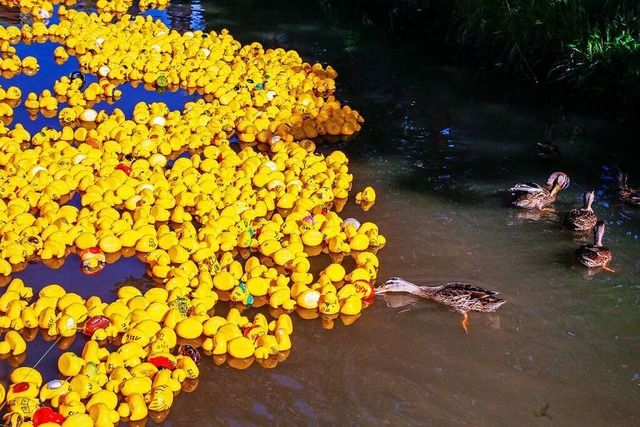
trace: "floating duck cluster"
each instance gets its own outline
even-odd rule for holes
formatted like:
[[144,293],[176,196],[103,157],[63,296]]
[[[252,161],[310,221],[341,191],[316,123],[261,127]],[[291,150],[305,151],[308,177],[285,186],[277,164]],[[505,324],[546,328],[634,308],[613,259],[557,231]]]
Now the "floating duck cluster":
[[[57,5],[60,23],[49,25],[45,19],[35,19],[32,25],[0,27],[0,50],[17,58],[16,43],[58,42],[53,59],[60,64],[75,55],[83,71],[60,77],[51,89],[25,94],[16,86],[0,89],[0,111],[10,118],[21,103],[33,116],[57,117],[60,128],[46,127],[32,134],[21,123],[0,122],[0,274],[9,283],[0,297],[0,327],[8,331],[0,339],[0,356],[23,357],[38,331],[60,346],[80,333],[87,337],[82,354],[64,351],[57,364],[61,379],[45,380],[35,367],[18,367],[12,372],[9,387],[0,386],[7,425],[110,425],[152,417],[159,422],[166,416],[178,391],[196,387],[202,354],[243,369],[255,361],[270,368],[286,358],[291,347],[292,311],[304,318],[322,318],[324,327],[331,328],[336,317],[350,325],[371,300],[379,266],[376,253],[387,242],[374,223],[339,216],[353,186],[345,153],[317,154],[314,139],[319,136],[348,137],[359,131],[363,117],[334,98],[336,72],[332,68],[304,63],[295,51],[264,49],[258,42],[243,46],[224,31],[179,33],[150,18],[123,16],[117,21],[113,15],[129,2],[99,2],[98,10],[113,6],[114,11],[90,14]],[[53,283],[38,292],[10,275],[36,261],[58,269],[72,252],[79,255],[83,273],[94,276],[123,256],[138,256],[159,286],[144,292],[130,285],[119,288],[116,301],[104,301],[95,296],[86,299]],[[117,106],[110,113],[96,108],[100,102],[117,102],[124,82],[159,91],[183,89],[203,96],[174,111],[162,102],[136,104],[130,118]],[[375,203],[375,191],[369,186],[357,194],[356,201],[366,211]],[[312,273],[312,257],[326,253],[332,262],[317,274]],[[38,61],[27,56],[19,61],[19,71],[38,73]],[[29,11],[54,10],[50,2],[19,3]],[[270,317],[259,312],[251,319],[241,313],[248,306],[266,308]],[[224,317],[212,313],[219,300],[232,306]],[[350,272],[341,263],[346,256],[354,260]],[[87,85],[83,73],[95,75],[98,81]]]
[[[575,249],[575,258],[577,262],[589,268],[600,268],[613,272],[607,265],[613,258],[611,250],[603,245],[602,241],[606,227],[604,221],[599,221],[592,207],[595,195],[594,191],[587,191],[584,195],[584,203],[582,207],[573,209],[566,213],[563,219],[563,224],[572,230],[589,234],[593,231],[595,243],[582,245]],[[513,197],[511,205],[521,208],[537,210],[550,210],[549,205],[556,201],[558,192],[568,186],[570,182],[569,177],[562,172],[554,172],[548,179],[546,184],[542,186],[534,183],[518,184],[510,189]],[[621,200],[626,201],[625,196],[631,192],[626,185],[626,176],[619,175],[619,195]]]

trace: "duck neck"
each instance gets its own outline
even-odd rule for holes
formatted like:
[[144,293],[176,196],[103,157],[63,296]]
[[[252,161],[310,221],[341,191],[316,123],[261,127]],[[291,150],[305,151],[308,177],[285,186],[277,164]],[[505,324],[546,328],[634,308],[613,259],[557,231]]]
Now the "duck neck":
[[408,291],[411,293],[425,298],[432,298],[436,293],[439,288],[437,287],[425,286],[421,286],[413,285],[412,291]]
[[397,291],[406,292],[418,296],[425,298],[429,298],[435,293],[435,289],[431,287],[427,286],[420,286],[410,282],[404,281],[401,286],[395,289]]
[[599,247],[603,246],[602,241],[604,233],[604,227],[599,227],[595,230],[594,239],[594,246]]
[[594,192],[590,192],[585,194],[584,205],[583,210],[589,211],[593,211],[592,206],[592,204],[594,200]]

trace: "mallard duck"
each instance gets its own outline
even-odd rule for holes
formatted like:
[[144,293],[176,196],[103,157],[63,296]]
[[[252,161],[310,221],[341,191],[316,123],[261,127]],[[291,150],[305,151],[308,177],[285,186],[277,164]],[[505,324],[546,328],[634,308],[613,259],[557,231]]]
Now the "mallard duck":
[[557,145],[553,144],[550,140],[544,140],[536,143],[535,149],[538,157],[545,158],[556,158],[560,156],[560,151]]
[[626,172],[618,171],[617,179],[618,181],[618,195],[619,199],[626,203],[638,206],[640,206],[640,189],[629,187],[627,183],[628,174]]
[[468,311],[490,312],[494,311],[507,301],[494,296],[499,293],[465,283],[457,282],[452,282],[439,286],[433,286],[417,285],[398,277],[391,277],[381,286],[375,289],[377,295],[393,292],[404,292],[419,296],[453,308],[464,316],[462,323],[464,329],[468,334]]
[[543,209],[548,205],[552,203],[556,200],[558,191],[567,188],[570,183],[569,177],[564,172],[554,172],[548,179],[546,184],[542,186],[536,183],[519,183],[509,189],[513,196],[512,205],[520,208],[529,209]]
[[590,268],[601,267],[607,271],[614,272],[607,265],[613,259],[611,250],[607,247],[602,245],[602,240],[606,226],[604,221],[597,221],[597,222],[593,229],[594,231],[594,243],[580,246],[575,252],[577,261],[583,265]]
[[597,217],[592,208],[595,192],[593,191],[589,191],[584,194],[584,205],[580,208],[573,209],[567,213],[564,220],[565,225],[577,231],[589,231],[594,227],[597,222]]
[[535,148],[537,156],[543,158],[556,158],[560,156],[560,152],[559,147],[552,142],[552,135],[553,124],[548,123],[545,135],[545,139],[541,141],[537,142]]

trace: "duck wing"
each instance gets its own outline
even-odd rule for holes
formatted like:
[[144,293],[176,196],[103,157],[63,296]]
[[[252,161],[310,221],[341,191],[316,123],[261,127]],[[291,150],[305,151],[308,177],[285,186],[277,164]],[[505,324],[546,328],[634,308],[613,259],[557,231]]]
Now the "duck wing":
[[530,182],[525,183],[518,183],[514,186],[509,189],[510,192],[515,193],[538,193],[546,190],[540,185],[536,183]]
[[594,212],[590,211],[581,208],[571,210],[565,217],[564,221],[566,225],[578,231],[585,231],[590,230],[594,227],[597,222],[597,217]]
[[451,282],[442,286],[441,290],[438,293],[442,295],[448,295],[453,297],[458,296],[468,296],[474,299],[479,299],[491,297],[498,294],[498,291],[489,290],[476,286],[467,283],[459,282]]
[[435,292],[431,298],[436,301],[454,308],[461,313],[465,313],[469,311],[480,311],[487,312],[494,311],[507,301],[496,297],[498,292],[465,283],[457,282],[453,282],[442,286]]
[[607,263],[612,260],[612,255],[610,249],[605,246],[597,246],[589,244],[590,245],[584,245],[576,250],[576,257],[578,258],[579,262],[588,267],[597,267]]

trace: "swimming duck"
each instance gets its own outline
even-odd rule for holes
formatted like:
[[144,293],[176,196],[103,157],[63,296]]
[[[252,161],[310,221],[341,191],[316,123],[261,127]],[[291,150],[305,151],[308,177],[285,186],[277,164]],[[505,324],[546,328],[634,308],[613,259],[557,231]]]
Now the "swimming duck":
[[594,231],[594,243],[580,246],[575,252],[577,261],[588,268],[601,267],[609,272],[615,272],[606,265],[613,259],[611,250],[607,247],[602,245],[602,240],[606,226],[604,221],[597,221],[597,222],[593,229]]
[[640,189],[636,188],[629,187],[627,184],[628,173],[619,171],[617,176],[618,184],[618,195],[619,199],[626,203],[638,206],[640,206]]
[[559,157],[560,153],[559,149],[557,145],[553,144],[553,142],[549,140],[544,140],[536,143],[535,149],[538,157],[545,158],[554,158]]
[[462,327],[468,334],[468,311],[493,312],[507,301],[496,297],[497,292],[468,284],[459,282],[452,282],[439,286],[431,286],[417,285],[398,277],[392,277],[375,290],[376,295],[384,294],[390,292],[404,292],[419,296],[451,307],[463,315]]
[[519,183],[509,189],[513,195],[511,205],[526,209],[539,209],[543,210],[548,205],[552,203],[556,200],[558,192],[568,187],[570,180],[568,176],[562,172],[554,172],[548,179],[544,186],[534,183]]
[[552,134],[553,124],[548,122],[546,128],[545,136],[544,140],[537,142],[535,148],[537,156],[541,158],[556,158],[560,156],[560,151],[557,145],[552,142]]
[[594,200],[594,191],[589,191],[584,194],[584,205],[580,208],[573,209],[567,213],[564,219],[564,224],[576,231],[589,231],[594,227],[597,222],[597,217],[591,206]]

